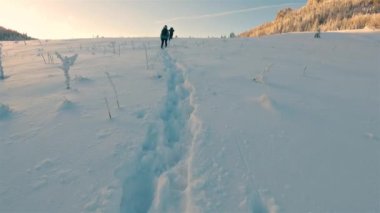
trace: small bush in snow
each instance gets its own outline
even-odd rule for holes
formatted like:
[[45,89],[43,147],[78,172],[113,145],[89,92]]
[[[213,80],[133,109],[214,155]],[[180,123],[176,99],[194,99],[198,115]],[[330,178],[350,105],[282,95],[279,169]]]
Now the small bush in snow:
[[145,43],[144,44],[145,55],[146,61],[146,69],[149,70],[149,60],[147,47]]
[[56,53],[57,57],[61,60],[62,64],[62,66],[60,67],[64,72],[65,77],[66,89],[70,89],[70,78],[69,71],[71,67],[72,66],[73,66],[78,56],[78,54],[76,54],[70,57],[64,56],[65,57],[61,56],[57,51]]
[[306,65],[303,70],[303,76],[306,76],[306,72],[308,67]]
[[42,57],[43,60],[46,65],[47,63],[47,62],[44,56],[44,49],[42,48],[38,48],[38,54],[37,55]]
[[4,79],[5,77],[4,78],[4,73],[2,65],[2,46],[0,43],[0,79]]
[[113,54],[116,54],[116,41],[111,41],[111,44],[110,42],[113,52]]
[[255,76],[252,80],[258,83],[265,83],[264,80],[264,75],[265,73],[270,71],[273,65],[274,64],[271,64],[265,68],[264,71]]
[[110,83],[113,89],[117,105],[117,106],[120,110],[120,107],[118,95],[115,84],[113,82],[109,73],[107,72],[105,72]]
[[314,36],[314,38],[320,38],[320,32],[321,34],[320,29],[318,29]]
[[104,98],[108,113],[109,119],[111,120],[112,119],[112,115],[111,114],[109,105],[108,100],[106,97]]
[[53,55],[49,52],[48,53],[48,63],[53,64],[54,64],[54,59]]
[[132,39],[131,43],[132,49],[135,50],[135,43]]

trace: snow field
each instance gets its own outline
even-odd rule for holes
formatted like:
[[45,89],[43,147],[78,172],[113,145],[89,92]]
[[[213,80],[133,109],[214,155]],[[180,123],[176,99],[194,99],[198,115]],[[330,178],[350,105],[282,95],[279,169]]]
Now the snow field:
[[[71,90],[66,90],[64,74],[59,68],[60,63],[57,59],[56,64],[46,64],[36,53],[40,45],[37,41],[26,46],[10,43],[11,48],[6,50],[8,54],[7,69],[10,77],[2,83],[1,102],[12,109],[12,119],[2,123],[0,139],[2,145],[1,154],[2,162],[10,162],[1,166],[2,183],[8,183],[1,186],[2,198],[2,210],[8,212],[32,211],[45,212],[54,211],[58,212],[105,211],[118,211],[120,200],[110,204],[109,199],[114,196],[119,200],[115,194],[122,192],[119,183],[113,175],[115,169],[124,159],[125,150],[133,150],[142,133],[150,112],[161,97],[160,81],[152,80],[153,73],[145,70],[144,61],[134,61],[134,57],[140,58],[139,54],[144,54],[142,49],[137,49],[143,42],[136,43],[135,51],[129,45],[124,51],[131,50],[126,58],[103,51],[102,45],[107,45],[109,41],[88,41],[91,48],[95,42],[98,48],[86,50],[86,41],[80,40],[66,42],[58,41],[48,41],[44,49],[54,52],[59,51],[64,55],[78,54],[78,60],[71,69],[72,81]],[[106,75],[108,70],[116,85],[121,87],[119,92],[121,109],[116,108],[113,92]],[[49,158],[54,164],[47,170],[35,171],[35,165]],[[104,101],[105,96],[109,98],[113,119],[109,121]],[[69,171],[65,176],[72,176],[71,181],[64,185],[59,181],[62,171]],[[77,46],[77,48],[64,51],[67,46]],[[140,84],[145,81],[154,82],[146,86]],[[124,62],[129,60],[129,68],[125,68]],[[119,85],[129,85],[124,88]],[[30,150],[26,154],[23,150]],[[78,47],[82,44],[82,50]],[[24,48],[30,48],[29,52]]]
[[[379,37],[376,33],[323,33],[321,39],[314,39],[310,33],[288,34],[256,39],[174,39],[166,50],[161,50],[157,39],[144,38],[134,39],[86,39],[59,41],[31,41],[26,44],[7,42],[3,43],[2,65],[8,78],[0,82],[0,195],[0,211],[11,212],[237,212],[380,212],[380,168],[380,102]],[[67,57],[79,54],[70,71],[70,90],[66,89],[65,76],[59,59],[50,56],[57,52]],[[108,115],[105,98],[107,98],[112,119]]]

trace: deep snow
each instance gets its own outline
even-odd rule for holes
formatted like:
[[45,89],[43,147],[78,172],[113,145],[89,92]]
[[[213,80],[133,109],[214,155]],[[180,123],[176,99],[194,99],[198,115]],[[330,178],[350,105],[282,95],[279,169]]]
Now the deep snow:
[[[0,81],[0,212],[288,212],[380,212],[380,33],[351,33],[323,33],[321,39],[314,39],[311,33],[288,34],[252,39],[174,39],[166,50],[161,50],[157,38],[90,39],[35,41],[2,43],[2,65],[6,79]],[[69,67],[63,58],[72,58],[78,56]],[[113,118],[109,119],[107,103]]]

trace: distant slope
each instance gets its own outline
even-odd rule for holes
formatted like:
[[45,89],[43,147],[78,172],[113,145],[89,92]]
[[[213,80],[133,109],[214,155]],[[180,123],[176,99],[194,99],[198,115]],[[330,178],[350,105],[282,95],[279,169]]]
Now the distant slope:
[[22,34],[16,31],[10,29],[6,29],[6,28],[0,26],[0,41],[6,41],[23,40],[30,40],[34,38],[30,37],[26,34]]
[[380,0],[309,0],[305,6],[297,10],[292,10],[290,7],[279,11],[275,20],[240,34],[241,37],[255,37],[274,34],[292,32],[315,31],[319,29],[323,31],[357,29],[369,28],[374,29],[380,29]]

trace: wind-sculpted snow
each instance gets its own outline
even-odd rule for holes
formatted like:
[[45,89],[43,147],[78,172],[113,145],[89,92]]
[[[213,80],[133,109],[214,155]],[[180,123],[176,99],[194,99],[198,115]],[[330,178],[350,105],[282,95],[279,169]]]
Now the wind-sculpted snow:
[[123,196],[121,206],[121,212],[196,212],[196,208],[192,202],[191,186],[192,182],[192,160],[195,144],[199,138],[199,132],[201,129],[201,122],[196,116],[194,112],[195,106],[193,94],[194,90],[191,84],[186,78],[186,69],[174,60],[166,51],[162,53],[165,70],[165,75],[167,90],[166,96],[162,106],[159,111],[159,115],[160,120],[150,125],[147,130],[146,137],[139,152],[136,156],[138,165],[134,165],[134,169],[126,169],[128,174],[123,184]]

